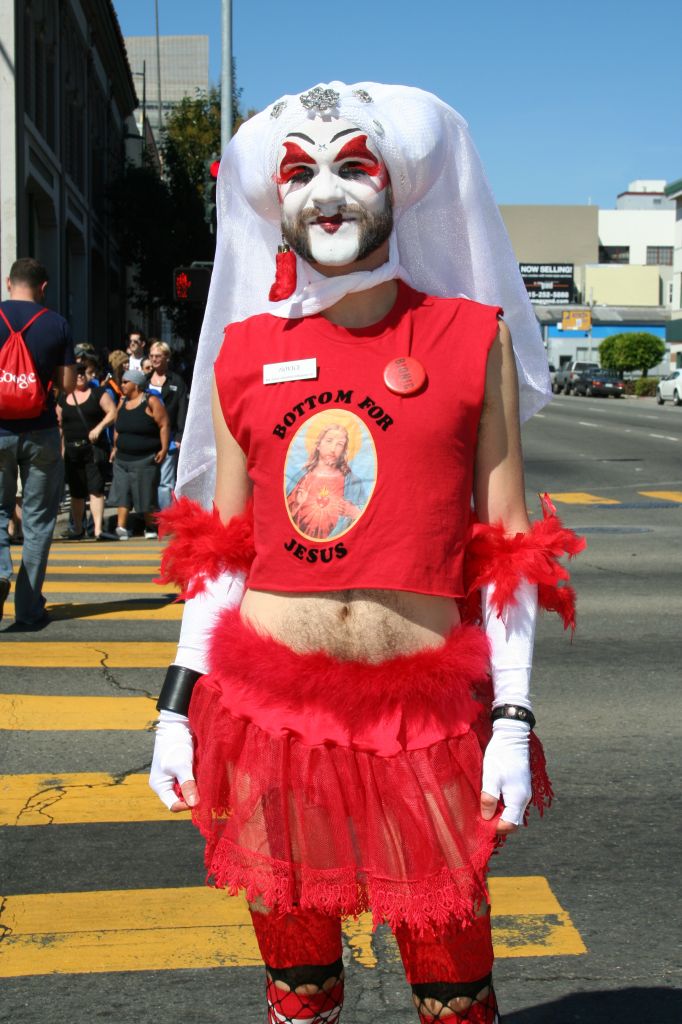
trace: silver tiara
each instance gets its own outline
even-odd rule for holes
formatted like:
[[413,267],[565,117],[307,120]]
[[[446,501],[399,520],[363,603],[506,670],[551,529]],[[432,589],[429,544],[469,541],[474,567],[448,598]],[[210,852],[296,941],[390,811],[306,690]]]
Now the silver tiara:
[[327,113],[337,107],[341,95],[332,89],[319,86],[300,96],[300,103],[309,111],[314,111],[321,114]]

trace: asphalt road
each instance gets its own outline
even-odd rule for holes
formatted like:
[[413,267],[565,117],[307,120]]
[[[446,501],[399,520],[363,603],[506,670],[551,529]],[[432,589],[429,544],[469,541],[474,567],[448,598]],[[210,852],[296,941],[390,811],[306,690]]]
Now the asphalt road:
[[[585,945],[584,954],[507,956],[498,961],[496,983],[506,1024],[600,1024],[610,1018],[622,1024],[678,1024],[682,1017],[679,944],[679,742],[681,729],[679,636],[682,607],[682,410],[644,400],[603,400],[560,396],[523,428],[529,508],[537,509],[536,491],[550,491],[566,523],[586,536],[589,547],[573,566],[579,598],[579,626],[573,642],[549,616],[539,626],[533,683],[538,730],[545,744],[557,797],[548,815],[514,838],[493,864],[493,876],[516,878],[543,876]],[[120,703],[157,692],[163,671],[143,665],[148,643],[170,643],[177,637],[177,620],[86,617],[91,602],[113,614],[152,607],[164,615],[169,605],[153,595],[125,593],[126,580],[149,581],[155,568],[135,553],[129,559],[150,572],[127,577],[112,573],[113,559],[96,575],[89,574],[102,545],[62,545],[47,578],[71,582],[101,580],[100,591],[92,594],[54,591],[49,596],[61,616],[38,636],[0,635],[0,665],[7,645],[32,639],[44,660],[0,669],[0,695],[115,697]],[[260,1024],[263,1020],[261,970],[254,966],[183,969],[182,930],[166,939],[180,947],[174,970],[144,970],[155,944],[152,925],[133,969],[92,973],[88,951],[69,973],[34,974],[2,976],[3,944],[0,932],[0,1018],[17,1024],[101,1022]],[[95,893],[141,890],[136,902],[152,911],[152,890],[202,885],[201,845],[188,822],[124,820],[117,822],[91,820],[0,828],[4,927],[13,928],[10,910],[22,895]],[[0,774],[64,777],[65,773],[110,773],[121,784],[145,772],[152,741],[143,727],[101,730],[96,707],[88,705],[92,728],[37,728],[41,705],[29,705],[25,720],[7,715],[0,750]],[[383,933],[376,935],[370,951],[379,962],[369,969],[350,957],[345,1018],[351,1024],[406,1024],[414,1019],[406,986]],[[59,667],[49,643],[87,644],[99,653],[90,667]],[[59,955],[56,922],[34,943],[32,957]],[[129,642],[130,666],[118,667],[110,644]],[[138,544],[134,550],[158,554],[158,546]],[[108,555],[123,553],[125,545],[110,545]],[[66,564],[79,565],[81,574],[63,572]]]

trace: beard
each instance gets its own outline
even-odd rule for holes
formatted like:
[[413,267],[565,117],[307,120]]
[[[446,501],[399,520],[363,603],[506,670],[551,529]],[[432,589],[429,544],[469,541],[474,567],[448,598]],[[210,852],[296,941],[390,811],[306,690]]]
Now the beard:
[[[386,202],[383,212],[376,214],[369,213],[361,206],[348,206],[340,208],[338,212],[342,214],[352,213],[358,224],[358,252],[352,262],[362,261],[382,245],[390,236],[393,229],[392,200],[390,186],[386,191]],[[302,212],[292,219],[282,217],[281,228],[282,236],[296,254],[310,264],[315,264],[309,241],[309,217]]]

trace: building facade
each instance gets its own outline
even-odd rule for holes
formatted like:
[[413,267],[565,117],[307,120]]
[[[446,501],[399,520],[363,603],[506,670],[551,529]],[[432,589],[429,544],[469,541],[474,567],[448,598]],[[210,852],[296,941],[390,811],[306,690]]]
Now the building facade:
[[682,177],[666,187],[666,197],[674,204],[675,214],[673,261],[673,274],[671,320],[667,328],[667,341],[670,347],[671,368],[682,368]]
[[21,256],[34,256],[46,265],[50,274],[47,302],[70,321],[76,341],[90,341],[101,348],[119,344],[126,328],[126,283],[108,203],[108,189],[124,165],[126,137],[134,127],[131,116],[137,101],[120,29],[111,0],[0,0],[0,274],[2,289],[12,261]]
[[[500,206],[533,306],[542,328],[549,362],[557,367],[575,360],[598,360],[599,343],[610,334],[642,330],[669,341],[668,325],[673,307],[676,285],[682,297],[682,186],[676,215],[673,198],[663,181],[631,181],[626,192],[620,193],[613,211],[590,206]],[[563,316],[579,307],[590,311],[589,330],[565,329]],[[677,356],[671,349],[654,373],[666,373]],[[679,323],[682,329],[682,308]]]
[[[169,115],[177,104],[186,96],[194,97],[199,93],[207,93],[209,88],[209,37],[205,35],[172,36],[164,35],[159,37],[158,44],[155,36],[126,36],[125,41],[130,66],[135,78],[140,105],[135,112],[136,123],[140,129],[145,114],[153,132],[158,147],[161,141],[160,134]],[[157,52],[160,58],[157,62]]]

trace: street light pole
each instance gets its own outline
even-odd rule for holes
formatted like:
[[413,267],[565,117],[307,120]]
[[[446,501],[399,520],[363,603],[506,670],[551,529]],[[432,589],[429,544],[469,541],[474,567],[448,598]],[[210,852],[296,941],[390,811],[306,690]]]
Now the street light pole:
[[156,47],[157,65],[157,87],[158,109],[158,122],[159,144],[160,146],[162,126],[162,101],[161,78],[160,46],[159,25],[158,0],[154,0],[155,6]]
[[232,0],[222,0],[222,68],[221,91],[221,153],[224,151],[231,137],[233,128],[232,117],[233,106],[232,83]]

